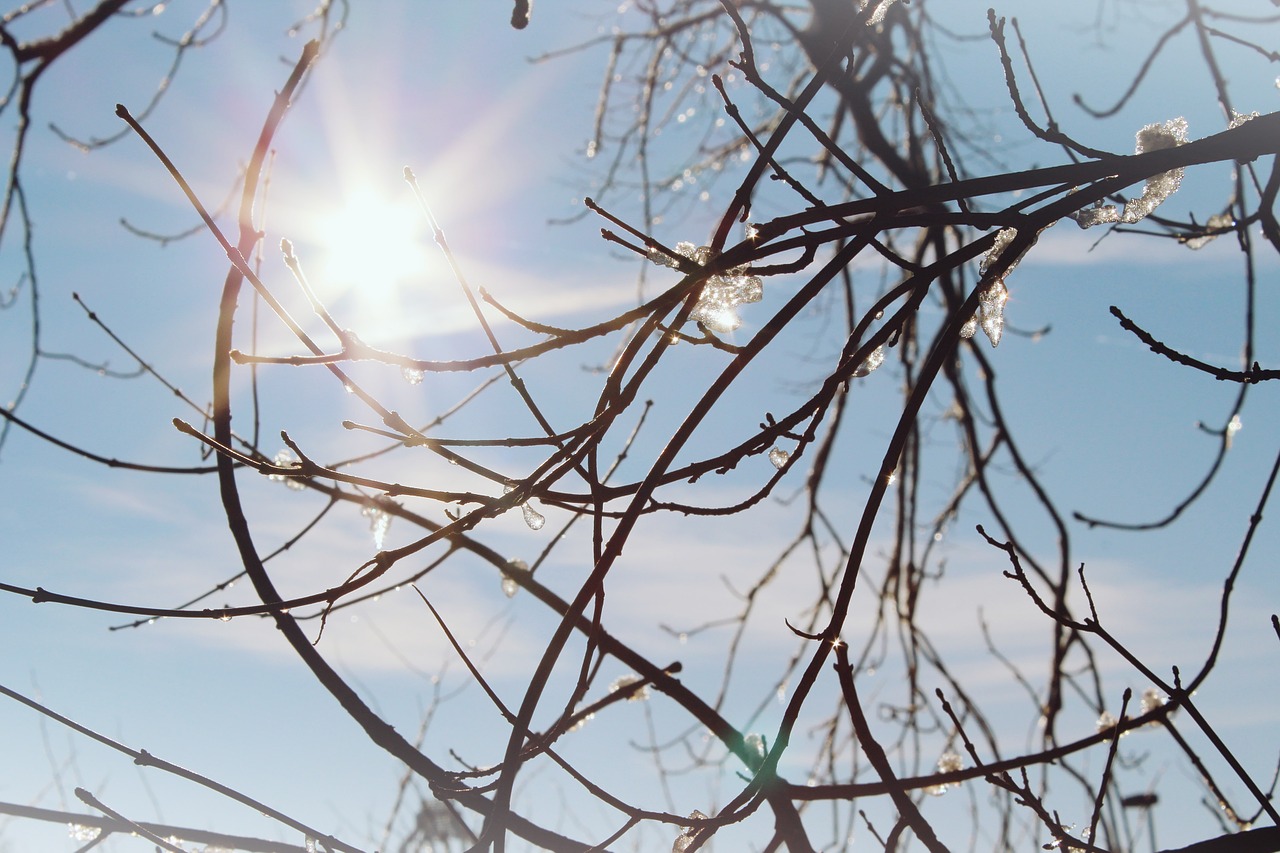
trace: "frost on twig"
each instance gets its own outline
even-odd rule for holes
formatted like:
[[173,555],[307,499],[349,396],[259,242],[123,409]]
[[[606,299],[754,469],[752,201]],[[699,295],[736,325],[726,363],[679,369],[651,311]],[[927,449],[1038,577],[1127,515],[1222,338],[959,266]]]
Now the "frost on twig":
[[[1147,179],[1142,196],[1128,201],[1121,216],[1121,221],[1127,224],[1133,224],[1144,218],[1180,187],[1184,169],[1179,167],[1153,176]],[[1150,124],[1138,131],[1135,155],[1179,146],[1186,143],[1187,123],[1184,118],[1179,117],[1160,124]]]
[[[742,304],[759,302],[763,294],[763,286],[760,277],[748,274],[747,267],[743,265],[709,277],[705,283],[690,317],[710,331],[721,333],[731,332],[740,327],[741,321],[736,309]],[[675,248],[677,254],[705,267],[714,257],[714,251],[708,246],[696,247],[691,242],[679,242]],[[648,258],[657,265],[678,268],[678,260],[655,248],[650,250]]]

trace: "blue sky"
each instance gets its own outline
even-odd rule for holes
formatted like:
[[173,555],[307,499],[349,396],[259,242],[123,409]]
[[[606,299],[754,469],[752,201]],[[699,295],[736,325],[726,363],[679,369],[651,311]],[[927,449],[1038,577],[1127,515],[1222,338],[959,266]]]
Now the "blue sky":
[[[306,313],[272,247],[288,236],[331,307],[367,341],[435,359],[482,352],[482,343],[400,176],[405,164],[415,169],[468,277],[523,314],[565,326],[616,313],[634,300],[636,265],[618,261],[591,219],[549,229],[591,191],[593,164],[584,157],[605,52],[598,49],[533,66],[525,58],[587,39],[611,16],[544,1],[527,32],[509,30],[504,10],[441,2],[355,10],[278,138],[264,267],[297,316]],[[1113,236],[1102,241],[1066,222],[1052,228],[1009,280],[1011,325],[1053,330],[1038,341],[1011,335],[990,354],[1025,449],[1066,510],[1141,521],[1178,501],[1208,463],[1214,446],[1194,425],[1225,423],[1234,389],[1164,363],[1117,327],[1110,304],[1195,356],[1223,364],[1236,358],[1240,309],[1235,254],[1225,238],[1198,252]],[[174,621],[108,633],[120,618],[2,598],[0,681],[99,731],[226,783],[353,842],[377,837],[400,770],[369,747],[266,623]],[[48,74],[24,169],[35,222],[47,350],[130,366],[69,299],[74,290],[120,335],[198,401],[206,399],[214,312],[225,260],[205,235],[159,248],[121,234],[118,218],[161,232],[196,222],[164,172],[133,138],[85,156],[46,131],[50,119],[76,136],[116,131],[115,102],[139,109],[167,65],[167,49],[143,36],[153,26],[174,35],[199,7],[176,2],[152,22],[117,22]],[[0,455],[3,581],[97,598],[168,606],[238,571],[213,481],[112,472],[16,433]],[[1277,410],[1270,387],[1253,389],[1223,475],[1178,528],[1150,536],[1071,528],[1105,621],[1162,672],[1175,663],[1193,670],[1207,647],[1215,598],[1270,467]],[[785,511],[772,503],[751,517],[712,523],[658,516],[629,547],[610,593],[619,629],[655,660],[682,659],[690,685],[714,692],[724,634],[676,635],[736,607],[721,578],[746,577],[793,534]],[[224,198],[300,43],[284,34],[308,4],[235,5],[224,36],[188,58],[165,103],[146,124],[209,203]],[[79,810],[69,791],[79,784],[133,816],[301,841],[242,808],[149,771],[7,703],[0,705],[0,800]],[[1223,129],[1211,92],[1182,84],[1187,42],[1159,63],[1145,98],[1109,122],[1088,126],[1068,105],[1076,87],[1104,101],[1129,80],[1145,23],[1126,6],[1106,6],[1118,28],[1106,36],[1120,57],[1059,48],[1074,22],[1038,8],[1022,22],[1042,74],[1062,114],[1089,128],[1089,143],[1128,152],[1137,127],[1185,114],[1193,138]],[[195,418],[156,383],[111,381],[63,362],[44,361],[20,414],[63,438],[105,455],[155,464],[192,464],[192,443],[168,426],[171,417]],[[415,731],[436,687],[457,689],[464,675],[416,598],[406,590],[334,618],[321,647],[403,732]],[[1203,707],[1263,779],[1275,760],[1278,686],[1257,676],[1275,661],[1276,535],[1264,524],[1241,582],[1222,671],[1202,692]],[[929,622],[975,680],[1016,705],[1016,691],[979,649],[974,612],[981,605],[1008,655],[1037,671],[1047,630],[971,527],[991,520],[974,510],[950,526],[947,592],[926,602]],[[551,623],[521,595],[506,603],[497,579],[463,563],[426,585],[477,649],[510,703]],[[283,428],[328,459],[370,445],[335,426],[342,417],[371,420],[318,376],[276,367],[264,373],[265,431]],[[371,554],[367,521],[346,508],[278,564],[283,588],[301,591],[346,575]],[[850,530],[894,416],[894,378],[888,370],[865,379],[847,454],[848,487],[832,498]],[[722,437],[799,401],[793,384],[812,376],[813,323],[782,342],[750,393],[732,401],[715,421]],[[1058,151],[1019,139],[990,48],[953,66],[968,103],[992,124],[995,150],[1019,163],[1059,163]],[[472,689],[439,705],[427,738],[433,755],[452,744],[482,763],[506,730]],[[317,499],[259,479],[244,486],[265,549],[285,541],[323,505]],[[782,622],[804,606],[807,579],[780,589],[755,619],[748,649],[762,672],[793,651]],[[581,365],[610,354],[605,344],[530,371],[529,382],[570,411],[591,403],[595,380]],[[430,417],[474,387],[474,379],[449,376],[411,389],[393,372],[369,371],[370,388],[394,397],[406,416]],[[699,349],[672,359],[661,422],[673,422],[715,372]],[[659,239],[704,242],[733,177],[654,227]],[[1169,205],[1204,216],[1219,209],[1230,190],[1225,167],[1190,176]],[[1242,111],[1274,109],[1276,72],[1259,59],[1232,69]],[[0,822],[0,849],[70,849],[64,828]],[[511,513],[492,524],[492,542],[529,561],[546,542]],[[8,395],[25,340],[25,318],[0,314],[0,378]],[[547,569],[570,592],[589,544],[584,527]],[[745,720],[771,688],[743,675],[730,685],[730,707]],[[708,811],[724,793],[681,779],[671,809]],[[396,215],[370,234],[342,214],[363,196]],[[1188,804],[1161,839],[1211,835],[1213,822]],[[622,721],[594,721],[580,747],[587,754],[647,711],[628,708]],[[1196,802],[1188,769],[1174,763],[1157,771],[1169,796]],[[527,430],[496,405],[455,429]],[[385,274],[356,282],[345,242],[388,264]],[[764,471],[738,471],[700,493],[730,500]],[[557,810],[561,788],[535,768],[521,786]],[[572,834],[609,824],[596,810],[562,814],[556,827]],[[630,754],[600,772],[619,791],[645,763]],[[452,476],[448,467],[415,459],[398,476],[426,481]],[[959,2],[947,10],[973,32],[983,29],[985,5]],[[1102,663],[1114,690],[1145,687],[1116,660]],[[1280,349],[1262,321],[1256,358],[1266,367],[1280,363]],[[284,331],[264,320],[263,349],[293,350]],[[1028,511],[1020,523],[1051,553],[1045,520]],[[11,236],[0,253],[0,276],[19,268]],[[767,282],[762,311],[779,306],[783,285]],[[1275,295],[1262,287],[1258,315],[1275,317]],[[934,468],[939,498],[951,487],[948,471]],[[1276,281],[1274,257],[1259,269],[1263,284]],[[252,591],[236,587],[225,600],[250,604]],[[781,705],[753,721],[767,733]],[[621,195],[615,212],[639,223]],[[655,790],[645,804],[670,807]]]

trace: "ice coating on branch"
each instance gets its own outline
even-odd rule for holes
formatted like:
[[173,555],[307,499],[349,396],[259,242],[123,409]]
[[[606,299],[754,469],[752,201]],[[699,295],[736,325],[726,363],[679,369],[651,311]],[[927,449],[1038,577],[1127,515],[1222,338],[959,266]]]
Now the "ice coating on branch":
[[[673,853],[684,853],[692,843],[696,832],[696,828],[692,827],[685,829],[676,840],[672,849]],[[707,815],[698,810],[694,810],[687,818],[691,821],[704,821],[708,819]]]
[[[300,460],[292,451],[286,448],[279,451],[272,459],[272,464],[278,468],[291,468],[299,466]],[[302,479],[277,473],[267,474],[268,480],[282,482],[291,490],[302,490],[306,488],[305,484]]]
[[402,375],[406,382],[411,385],[416,385],[421,384],[424,378],[424,371],[409,367],[402,368]]
[[[711,331],[723,334],[734,331],[742,325],[736,309],[743,304],[759,302],[763,295],[763,285],[760,277],[749,274],[748,267],[743,265],[709,277],[703,285],[699,298],[689,317]],[[713,260],[715,252],[708,246],[696,247],[690,242],[679,242],[675,248],[675,252],[701,266],[705,266]],[[649,248],[648,259],[657,265],[678,268],[679,261],[657,248]]]
[[376,549],[382,549],[385,536],[393,517],[380,506],[364,506],[361,512],[364,517],[369,519],[370,528]]
[[790,454],[786,451],[774,446],[768,453],[768,458],[771,464],[777,469],[781,470],[789,462]]
[[766,756],[767,752],[766,743],[763,735],[756,733],[749,733],[744,738],[744,744],[747,750],[752,754],[762,758]]
[[[1232,228],[1235,224],[1233,216],[1229,214],[1212,214],[1205,224],[1206,231],[1215,231]],[[1214,233],[1205,233],[1185,239],[1185,245],[1194,250],[1198,250],[1221,235]]]
[[1082,230],[1098,225],[1115,223],[1119,221],[1120,215],[1116,207],[1099,200],[1096,204],[1070,214],[1071,217]]
[[[1179,188],[1183,175],[1183,168],[1176,168],[1148,178],[1141,197],[1127,201],[1121,217],[1122,223],[1133,224],[1144,218]],[[1148,124],[1138,132],[1135,155],[1180,146],[1187,141],[1187,121],[1179,117],[1160,124]]]
[[1260,115],[1258,111],[1253,111],[1247,114],[1238,113],[1232,110],[1232,118],[1228,126],[1228,130],[1237,128],[1247,122],[1256,118]]
[[865,377],[882,365],[885,359],[884,345],[881,345],[871,352],[866,358],[854,371],[854,377]]

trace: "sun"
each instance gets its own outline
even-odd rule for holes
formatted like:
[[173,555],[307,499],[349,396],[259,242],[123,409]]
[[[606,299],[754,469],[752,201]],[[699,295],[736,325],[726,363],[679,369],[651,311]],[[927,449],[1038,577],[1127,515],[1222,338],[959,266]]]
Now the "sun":
[[371,187],[357,187],[329,209],[317,211],[312,240],[319,254],[308,266],[317,288],[347,298],[355,295],[364,304],[386,304],[393,301],[397,290],[428,275],[431,268],[430,229],[406,188],[401,197],[384,194]]

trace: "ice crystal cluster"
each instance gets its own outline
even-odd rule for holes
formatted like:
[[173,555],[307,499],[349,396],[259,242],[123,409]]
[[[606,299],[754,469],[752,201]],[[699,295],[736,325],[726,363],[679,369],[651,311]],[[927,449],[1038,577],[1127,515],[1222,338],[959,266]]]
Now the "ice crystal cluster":
[[[748,274],[748,268],[743,265],[709,277],[703,286],[690,318],[714,333],[727,333],[736,330],[742,323],[736,309],[743,304],[759,302],[763,294],[763,286],[760,277]],[[679,242],[674,249],[679,255],[701,266],[705,266],[714,258],[715,252],[708,246],[696,247],[691,242]],[[679,268],[679,261],[659,249],[651,248],[648,255],[649,260],[660,266]]]
[[1258,111],[1253,111],[1247,114],[1238,113],[1232,110],[1232,118],[1228,126],[1229,130],[1237,128],[1247,122],[1256,118],[1260,115]]

